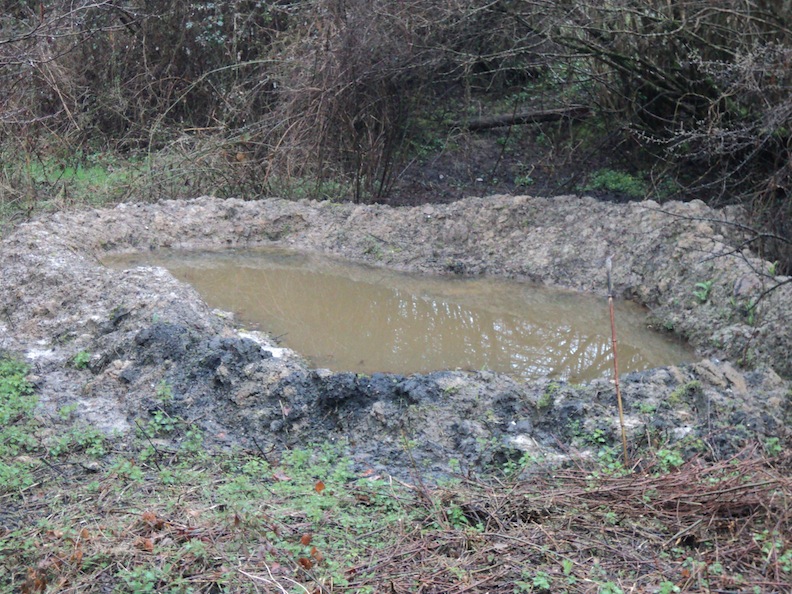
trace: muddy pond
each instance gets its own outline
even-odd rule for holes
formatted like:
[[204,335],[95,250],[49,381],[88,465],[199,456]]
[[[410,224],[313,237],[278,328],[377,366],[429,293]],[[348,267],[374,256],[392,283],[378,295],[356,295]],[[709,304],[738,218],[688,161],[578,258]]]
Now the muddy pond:
[[[353,263],[330,257],[276,249],[239,252],[161,252],[109,258],[105,263],[111,267],[162,266],[176,277],[192,285],[210,306],[234,313],[243,325],[276,336],[279,343],[305,355],[314,366],[335,371],[421,373],[444,369],[490,370],[527,379],[548,376],[576,383],[612,374],[610,323],[607,299],[499,279],[417,276]],[[647,328],[647,311],[635,304],[617,300],[616,311],[620,373],[692,361],[693,350],[679,340]]]

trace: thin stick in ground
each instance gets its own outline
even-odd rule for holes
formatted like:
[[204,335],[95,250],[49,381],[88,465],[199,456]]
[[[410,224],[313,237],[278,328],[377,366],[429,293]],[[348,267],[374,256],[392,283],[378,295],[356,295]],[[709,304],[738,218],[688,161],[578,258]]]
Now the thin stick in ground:
[[608,299],[610,315],[612,346],[614,369],[614,380],[619,416],[625,468],[629,468],[629,462],[622,400],[620,390],[618,366],[617,345],[615,321],[615,315],[613,295],[612,276],[612,261],[610,255],[606,260],[608,291]]

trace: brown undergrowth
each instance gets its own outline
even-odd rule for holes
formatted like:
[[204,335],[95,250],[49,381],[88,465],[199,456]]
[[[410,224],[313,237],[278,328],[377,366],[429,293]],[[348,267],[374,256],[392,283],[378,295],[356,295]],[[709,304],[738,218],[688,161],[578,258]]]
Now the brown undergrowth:
[[754,449],[746,449],[734,458],[713,464],[695,458],[670,472],[661,472],[655,463],[632,474],[598,476],[583,465],[534,476],[526,480],[498,485],[466,482],[462,490],[447,495],[458,502],[466,521],[478,530],[453,529],[417,535],[407,544],[380,557],[378,574],[396,576],[386,581],[392,591],[458,592],[533,591],[604,592],[690,592],[785,591],[790,582],[792,569],[789,456],[772,464]]
[[416,479],[413,484],[358,471],[325,448],[295,451],[279,459],[259,453],[226,458],[221,454],[189,459],[157,449],[147,463],[125,459],[102,471],[49,461],[41,466],[32,487],[2,495],[0,542],[0,592],[435,592],[784,592],[792,580],[791,456],[776,449],[774,457],[754,445],[727,460],[712,463],[696,458],[670,469],[661,458],[646,457],[632,470],[605,471],[601,463],[583,459],[560,469],[528,467],[510,478],[458,479],[437,487]]

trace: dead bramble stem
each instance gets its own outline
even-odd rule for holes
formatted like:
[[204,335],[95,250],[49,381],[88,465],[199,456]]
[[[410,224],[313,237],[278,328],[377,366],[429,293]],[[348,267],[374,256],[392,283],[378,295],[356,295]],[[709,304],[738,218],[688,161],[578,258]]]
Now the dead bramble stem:
[[612,278],[611,276],[612,270],[612,261],[610,255],[606,260],[608,291],[608,299],[610,315],[612,346],[614,369],[614,380],[619,416],[625,469],[629,467],[626,435],[622,400],[620,390],[618,366],[617,346]]

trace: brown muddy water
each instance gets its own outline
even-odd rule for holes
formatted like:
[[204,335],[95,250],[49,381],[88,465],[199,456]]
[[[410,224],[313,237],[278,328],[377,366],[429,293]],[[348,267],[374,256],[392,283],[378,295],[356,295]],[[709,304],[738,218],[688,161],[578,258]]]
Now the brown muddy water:
[[[277,337],[280,343],[305,355],[315,366],[336,371],[414,373],[447,369],[490,370],[528,379],[546,376],[578,382],[612,374],[610,322],[607,300],[588,295],[545,288],[524,283],[486,278],[453,278],[410,275],[312,254],[271,249],[241,252],[203,253],[165,252],[111,258],[105,263],[117,269],[150,264],[167,268],[173,275],[195,287],[211,307],[234,312],[241,323]],[[693,360],[693,351],[680,341],[646,328],[646,311],[632,302],[616,301],[619,371],[624,373]]]

